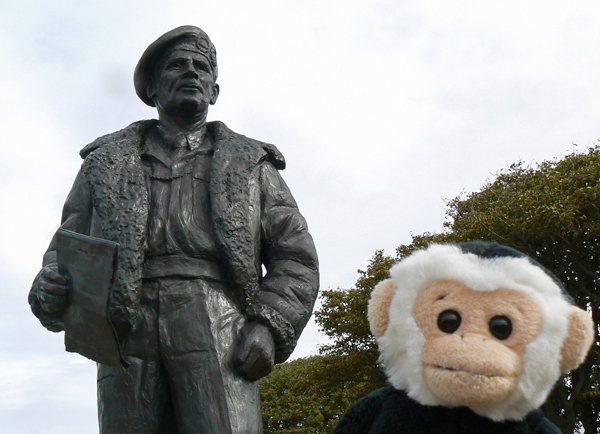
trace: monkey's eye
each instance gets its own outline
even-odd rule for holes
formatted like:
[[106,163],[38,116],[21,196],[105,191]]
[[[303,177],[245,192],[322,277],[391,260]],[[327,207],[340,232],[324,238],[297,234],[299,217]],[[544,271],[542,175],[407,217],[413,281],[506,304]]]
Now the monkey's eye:
[[492,335],[496,338],[500,340],[507,339],[511,335],[512,331],[512,324],[509,318],[505,316],[494,316],[489,322],[489,329]]
[[460,327],[461,321],[461,317],[459,313],[453,310],[447,310],[440,313],[437,320],[437,324],[439,329],[445,333],[453,333]]

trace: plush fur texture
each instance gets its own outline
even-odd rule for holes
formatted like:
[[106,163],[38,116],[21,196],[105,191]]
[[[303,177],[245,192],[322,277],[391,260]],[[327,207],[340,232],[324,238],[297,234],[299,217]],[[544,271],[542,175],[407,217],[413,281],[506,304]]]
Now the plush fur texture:
[[389,387],[377,390],[361,399],[346,412],[334,429],[331,434],[453,434],[461,433],[476,434],[560,434],[560,430],[547,419],[543,415],[539,410],[531,412],[521,421],[511,421],[495,422],[487,418],[479,416],[466,407],[452,408],[437,406],[423,406],[408,397],[405,392]]
[[581,348],[590,348],[595,340],[595,325],[592,319],[587,313],[580,309],[573,306],[569,318],[569,326],[567,340],[563,345],[561,352],[561,371],[567,372],[578,367],[585,360],[587,353],[581,351]]
[[[429,389],[450,406],[490,406],[504,401],[513,391],[518,382],[521,371],[522,360],[526,347],[539,333],[543,319],[537,304],[530,296],[514,290],[501,288],[493,291],[476,291],[459,282],[443,280],[433,283],[420,291],[413,310],[416,322],[426,340],[422,350],[423,377]],[[489,328],[489,319],[500,314],[509,317],[513,327],[510,336],[501,341],[493,336]],[[454,333],[443,332],[438,325],[439,314],[449,310],[457,310],[461,316],[460,328]]]
[[370,328],[375,337],[378,338],[382,336],[385,332],[389,321],[389,312],[391,303],[396,290],[397,289],[394,281],[387,279],[379,284],[376,291],[373,292],[368,306],[368,313]]
[[448,280],[459,282],[476,291],[491,291],[501,288],[512,289],[529,295],[536,301],[543,318],[540,334],[528,344],[524,352],[522,369],[517,386],[507,399],[500,404],[470,407],[478,414],[496,421],[511,420],[520,420],[543,403],[561,374],[561,346],[568,332],[568,321],[572,306],[566,299],[561,288],[552,276],[527,258],[510,256],[486,258],[470,253],[464,253],[457,245],[432,245],[428,249],[419,251],[392,267],[390,272],[391,278],[397,288],[391,302],[387,327],[378,340],[387,375],[394,387],[400,390],[406,390],[409,396],[424,405],[450,405],[432,393],[423,380],[421,355],[425,338],[415,321],[413,309],[419,291],[435,281]]

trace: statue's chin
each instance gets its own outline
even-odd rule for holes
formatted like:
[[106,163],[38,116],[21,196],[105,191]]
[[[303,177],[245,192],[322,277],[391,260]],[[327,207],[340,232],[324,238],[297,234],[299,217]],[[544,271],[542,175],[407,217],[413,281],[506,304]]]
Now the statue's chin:
[[168,105],[161,105],[160,108],[162,112],[170,116],[185,119],[192,119],[196,117],[206,116],[209,105],[201,98],[197,96],[191,95],[187,97],[179,98],[178,100]]
[[191,98],[187,98],[182,100],[178,105],[174,111],[176,113],[183,117],[193,117],[207,110],[207,105],[203,104],[199,101]]
[[502,402],[512,393],[516,385],[517,378],[512,376],[488,374],[481,374],[434,366],[428,366],[423,369],[423,377],[431,392],[450,406],[482,407]]

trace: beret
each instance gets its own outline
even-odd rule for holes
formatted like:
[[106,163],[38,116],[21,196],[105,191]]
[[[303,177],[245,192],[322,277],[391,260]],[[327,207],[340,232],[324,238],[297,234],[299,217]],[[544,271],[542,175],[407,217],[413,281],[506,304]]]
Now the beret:
[[147,94],[147,87],[157,62],[168,48],[173,48],[197,52],[207,58],[212,68],[215,79],[216,79],[218,71],[217,65],[216,50],[208,35],[202,30],[195,26],[180,26],[164,34],[151,44],[147,48],[142,55],[134,71],[134,85],[136,93],[143,102],[150,106],[155,106],[154,102]]

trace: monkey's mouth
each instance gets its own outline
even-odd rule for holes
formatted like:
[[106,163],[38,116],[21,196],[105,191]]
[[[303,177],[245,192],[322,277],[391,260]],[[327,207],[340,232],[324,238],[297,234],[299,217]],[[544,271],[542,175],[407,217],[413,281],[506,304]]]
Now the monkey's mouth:
[[459,371],[458,369],[451,367],[447,367],[439,365],[436,365],[435,368],[440,369],[452,371]]
[[452,372],[461,373],[465,375],[470,375],[491,378],[498,377],[502,377],[502,375],[491,373],[473,372],[460,369],[454,367],[439,365],[434,365],[436,366],[431,366],[432,368],[437,369],[443,371],[448,371]]
[[492,372],[482,367],[475,367],[471,366],[458,368],[459,367],[436,364],[424,367],[422,374],[426,384],[433,394],[445,402],[455,406],[487,405],[501,402],[514,390],[517,378],[509,375],[505,375],[501,372]]

